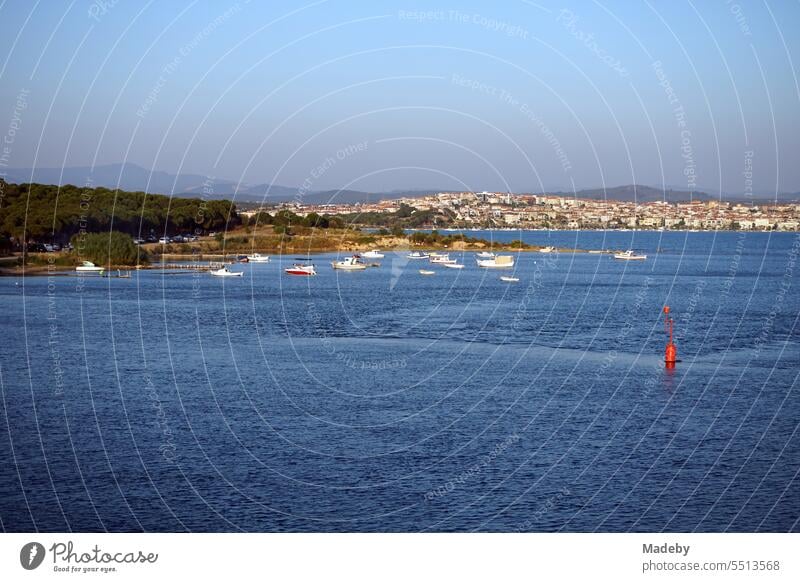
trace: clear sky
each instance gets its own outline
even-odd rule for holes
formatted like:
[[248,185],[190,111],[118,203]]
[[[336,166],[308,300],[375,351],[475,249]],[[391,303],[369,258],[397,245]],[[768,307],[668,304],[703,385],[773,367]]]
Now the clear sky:
[[315,190],[342,187],[374,191],[426,187],[523,191],[636,183],[741,192],[747,188],[745,172],[752,166],[752,186],[757,192],[800,191],[800,89],[798,85],[800,5],[797,1],[532,2],[517,0],[502,2],[358,2],[354,1],[276,2],[75,0],[70,2],[0,0],[0,134],[4,141],[1,161],[8,167],[59,167],[128,162],[173,173],[196,173],[254,183],[270,182]]

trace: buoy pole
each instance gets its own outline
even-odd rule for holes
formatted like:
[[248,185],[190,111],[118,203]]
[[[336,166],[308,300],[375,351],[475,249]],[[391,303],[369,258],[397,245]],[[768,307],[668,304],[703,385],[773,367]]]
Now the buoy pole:
[[673,342],[673,334],[674,322],[670,315],[670,310],[669,306],[664,306],[663,311],[665,315],[665,330],[668,335],[668,342],[665,349],[665,363],[667,368],[673,368],[675,365],[677,357],[677,350],[676,346]]

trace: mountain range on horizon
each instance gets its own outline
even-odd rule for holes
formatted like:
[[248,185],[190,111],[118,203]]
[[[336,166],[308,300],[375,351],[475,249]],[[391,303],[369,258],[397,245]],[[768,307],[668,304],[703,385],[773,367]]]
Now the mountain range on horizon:
[[[37,183],[55,185],[72,185],[136,191],[185,197],[203,197],[209,199],[233,199],[238,202],[275,203],[295,200],[300,203],[313,204],[335,203],[348,204],[371,202],[382,200],[424,196],[452,189],[442,188],[416,189],[368,192],[355,190],[315,190],[301,193],[298,187],[273,184],[246,184],[231,180],[189,173],[173,174],[164,171],[150,170],[133,163],[117,163],[92,167],[82,166],[59,168],[30,168],[6,169],[0,176],[10,183]],[[513,194],[549,194],[580,198],[646,202],[661,201],[674,202],[690,200],[711,200],[719,198],[729,201],[739,201],[747,199],[743,194],[719,193],[710,194],[702,189],[691,191],[674,186],[658,187],[632,184],[605,188],[586,188],[575,191],[559,188],[522,191]],[[752,200],[788,202],[800,200],[800,192],[771,193],[759,192],[753,194]]]

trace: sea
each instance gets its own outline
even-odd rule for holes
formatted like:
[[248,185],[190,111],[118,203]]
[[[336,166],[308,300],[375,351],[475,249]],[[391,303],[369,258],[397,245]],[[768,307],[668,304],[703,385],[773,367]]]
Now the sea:
[[[446,269],[388,251],[380,266],[353,273],[331,268],[339,254],[275,256],[270,263],[233,265],[244,277],[218,279],[206,273],[142,270],[127,278],[63,274],[0,278],[0,524],[2,531],[147,532],[747,532],[800,530],[800,327],[800,237],[797,233],[719,232],[486,231],[469,235],[573,250],[557,253],[522,252],[509,272],[477,268],[474,252],[452,252],[465,269]],[[679,362],[665,366],[665,305],[670,307]],[[300,258],[312,259],[319,275],[293,278],[282,271]],[[645,261],[621,261],[589,250],[630,250],[648,255]]]

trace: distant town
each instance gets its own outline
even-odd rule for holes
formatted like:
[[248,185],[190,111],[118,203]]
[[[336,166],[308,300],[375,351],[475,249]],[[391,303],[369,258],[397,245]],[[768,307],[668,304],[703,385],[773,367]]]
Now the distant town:
[[[624,201],[583,199],[560,195],[517,195],[493,192],[443,192],[428,196],[383,200],[372,203],[340,204],[305,204],[299,199],[270,206],[304,216],[311,214],[346,216],[352,224],[384,226],[391,224],[390,217],[416,217],[413,226],[420,228],[500,228],[523,229],[621,229],[797,231],[800,226],[800,204],[795,202],[757,203],[697,200],[682,202],[657,201],[640,203]],[[263,205],[239,204],[241,216],[253,217],[261,210],[271,210]]]

